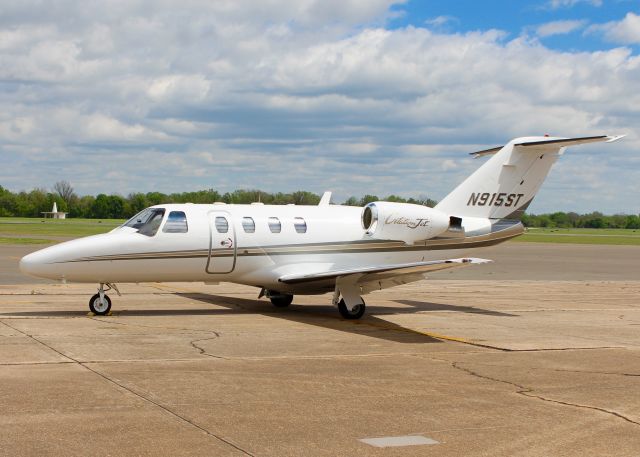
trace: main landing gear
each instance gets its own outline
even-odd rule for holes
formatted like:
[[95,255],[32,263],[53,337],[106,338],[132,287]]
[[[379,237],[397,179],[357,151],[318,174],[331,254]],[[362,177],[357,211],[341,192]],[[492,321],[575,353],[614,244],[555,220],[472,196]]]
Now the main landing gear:
[[[107,296],[105,292],[114,289],[119,296],[121,295],[116,285],[111,283],[100,283],[100,286],[98,290],[98,293],[92,296],[89,302],[89,308],[92,313],[101,316],[108,315],[110,311],[111,307],[111,299]],[[103,288],[106,284],[107,289]]]
[[283,308],[288,307],[292,303],[293,299],[293,295],[289,294],[283,294],[276,291],[263,289],[260,294],[258,298],[266,295],[270,300],[274,307]]
[[366,305],[361,296],[362,291],[360,287],[357,283],[357,277],[355,280],[348,277],[338,277],[336,280],[336,284],[333,296],[332,303],[337,306],[340,313],[344,319],[353,320],[360,319],[364,314],[366,310]]
[[350,309],[342,298],[338,303],[338,309],[343,318],[351,320],[360,319],[364,315],[366,308],[365,302],[361,298],[361,303],[354,306]]
[[[360,295],[361,291],[359,287],[354,286],[348,283],[338,282],[334,294],[332,301],[333,305],[337,307],[341,315],[344,319],[353,320],[360,319],[364,314],[366,310],[366,304]],[[280,292],[263,288],[259,294],[258,298],[265,296],[269,298],[271,302],[275,307],[282,308],[288,307],[293,301],[293,295],[281,293]]]

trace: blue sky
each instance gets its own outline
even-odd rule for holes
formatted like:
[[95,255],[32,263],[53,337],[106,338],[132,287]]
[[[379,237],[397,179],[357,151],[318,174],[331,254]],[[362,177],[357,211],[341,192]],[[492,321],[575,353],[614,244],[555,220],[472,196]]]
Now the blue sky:
[[[400,28],[408,26],[423,27],[431,27],[447,32],[463,33],[478,30],[498,29],[507,32],[507,39],[524,34],[539,38],[541,43],[553,49],[568,51],[594,51],[614,48],[620,44],[605,41],[599,33],[585,33],[586,29],[591,25],[621,20],[628,12],[640,13],[640,4],[637,0],[567,1],[511,1],[505,0],[467,1],[429,0],[427,1],[410,1],[406,4],[394,6],[393,10],[402,13],[398,18],[389,22],[390,28]],[[539,26],[556,21],[574,21],[583,23],[571,32],[542,37],[537,36],[535,31]],[[638,43],[626,43],[637,53],[639,47]]]
[[79,194],[186,191],[209,188],[223,191],[253,187],[268,191],[333,190],[336,202],[364,194],[426,196],[439,200],[483,162],[469,158],[468,152],[495,146],[518,136],[545,134],[564,136],[627,133],[625,140],[612,145],[591,145],[570,151],[558,162],[530,209],[534,212],[565,210],[639,213],[640,181],[640,2],[623,0],[541,0],[477,2],[473,1],[313,0],[255,2],[250,0],[220,0],[96,2],[23,0],[0,5],[0,185],[15,191],[37,187],[51,188],[57,180],[69,180]]

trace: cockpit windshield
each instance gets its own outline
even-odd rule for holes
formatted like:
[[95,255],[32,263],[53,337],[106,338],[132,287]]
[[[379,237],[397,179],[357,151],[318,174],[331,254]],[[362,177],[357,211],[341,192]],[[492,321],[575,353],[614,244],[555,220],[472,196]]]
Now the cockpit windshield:
[[131,227],[138,230],[139,233],[148,236],[154,236],[158,230],[162,221],[165,211],[163,208],[147,208],[136,215],[123,224],[123,227]]

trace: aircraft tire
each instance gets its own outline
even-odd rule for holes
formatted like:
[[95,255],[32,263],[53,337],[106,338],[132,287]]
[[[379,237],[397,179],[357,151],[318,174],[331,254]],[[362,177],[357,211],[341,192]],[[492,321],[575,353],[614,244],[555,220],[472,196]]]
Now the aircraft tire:
[[293,299],[293,295],[285,294],[278,294],[280,295],[275,295],[271,297],[270,298],[271,302],[275,307],[282,308],[287,307],[292,303]]
[[366,309],[366,305],[363,300],[362,304],[358,305],[351,311],[349,310],[342,298],[338,304],[338,309],[343,318],[351,320],[360,319],[364,314]]
[[89,305],[90,311],[96,315],[100,315],[101,316],[106,315],[110,312],[111,306],[111,301],[109,297],[105,294],[104,296],[104,300],[106,304],[100,302],[100,294],[95,294],[90,298]]

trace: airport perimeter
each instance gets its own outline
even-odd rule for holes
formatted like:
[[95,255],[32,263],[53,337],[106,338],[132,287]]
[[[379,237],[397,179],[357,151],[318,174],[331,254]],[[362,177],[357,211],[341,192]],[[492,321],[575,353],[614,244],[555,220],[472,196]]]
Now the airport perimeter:
[[257,300],[257,289],[229,284],[213,286],[197,283],[121,285],[122,297],[113,295],[113,316],[87,316],[87,302],[95,286],[51,284],[20,276],[16,258],[38,247],[0,246],[0,455],[178,455],[331,456],[371,455],[488,456],[599,455],[636,456],[640,454],[640,248],[635,246],[594,246],[509,243],[473,253],[495,260],[494,264],[434,275],[433,279],[367,295],[368,313],[361,321],[342,321],[325,296],[297,297],[289,309],[275,309],[266,300]]

